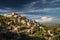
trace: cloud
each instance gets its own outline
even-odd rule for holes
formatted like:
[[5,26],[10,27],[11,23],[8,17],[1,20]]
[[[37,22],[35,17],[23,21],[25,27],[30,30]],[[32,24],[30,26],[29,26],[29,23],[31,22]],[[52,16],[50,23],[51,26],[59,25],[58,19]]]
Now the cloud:
[[46,0],[42,0],[43,5],[44,4],[48,2]]
[[34,6],[38,3],[40,2],[37,0],[38,1],[33,1],[30,3],[22,5],[24,6],[23,10],[31,10],[36,8]]
[[4,9],[0,8],[0,12],[13,12],[14,10],[10,8],[6,7]]
[[44,4],[48,4],[46,3],[51,4],[60,2],[60,0],[52,0],[48,1],[46,0],[42,0],[43,5]]
[[[26,16],[28,19],[31,19],[37,21],[37,22],[41,22],[41,23],[59,23],[60,19],[59,18],[56,18],[57,15],[56,16],[51,16],[51,15],[35,15],[36,14],[32,15],[32,14],[23,14],[23,13],[21,13],[22,16]],[[55,12],[54,15],[55,15]],[[53,13],[52,14],[53,14]]]
[[22,14],[20,15],[25,16],[31,19],[36,20],[34,19],[38,19],[42,16],[38,15],[34,15],[26,14]]
[[45,8],[41,9],[31,9],[23,10],[16,13],[25,13],[36,12],[53,12],[60,11],[60,8]]
[[51,2],[60,2],[60,0],[54,0]]
[[41,17],[41,20],[44,22],[52,21],[53,18],[49,17]]
[[47,12],[53,10],[50,8],[45,8],[43,9],[42,9],[30,10],[27,12]]
[[9,10],[10,10],[12,9],[8,7],[4,7],[4,9]]
[[28,4],[27,4],[24,5],[25,8],[26,6],[29,7],[30,5],[30,7],[34,5],[35,3],[36,5],[36,2],[32,2]]
[[0,9],[0,12],[9,12],[6,10]]
[[[45,6],[49,7],[49,6],[52,6],[52,7],[59,4],[57,4],[58,2],[60,2],[59,0],[51,0],[51,1],[47,1],[47,0],[37,0],[37,1],[32,1],[31,3],[26,4],[22,5],[24,8],[22,8],[22,12],[21,13],[29,13],[29,12],[49,12],[49,11],[54,11],[59,9],[60,10],[60,8],[43,8],[43,9],[40,9],[40,6],[42,6],[43,4],[49,4],[49,5],[45,5]],[[57,3],[54,2],[57,2]],[[42,4],[42,3],[44,3]],[[41,4],[41,5],[40,5]],[[39,9],[38,9],[39,8]]]
[[41,19],[37,19],[34,21],[41,22],[49,22],[53,20],[53,18],[51,17],[41,17]]

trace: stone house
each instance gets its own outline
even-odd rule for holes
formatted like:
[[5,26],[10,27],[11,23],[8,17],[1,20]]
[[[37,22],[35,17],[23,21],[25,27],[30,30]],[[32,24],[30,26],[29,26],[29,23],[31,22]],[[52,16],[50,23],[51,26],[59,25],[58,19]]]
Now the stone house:
[[18,17],[17,21],[19,22],[17,23],[21,23],[21,17]]
[[27,23],[26,20],[22,19],[21,22],[22,24],[26,24]]
[[30,27],[31,26],[30,22],[27,22],[27,27]]
[[5,14],[2,16],[8,17],[12,17],[12,15],[10,14]]

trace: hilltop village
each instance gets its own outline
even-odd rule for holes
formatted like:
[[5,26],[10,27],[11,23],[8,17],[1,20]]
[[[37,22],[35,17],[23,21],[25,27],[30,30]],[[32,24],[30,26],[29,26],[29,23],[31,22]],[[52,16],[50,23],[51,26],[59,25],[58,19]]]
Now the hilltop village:
[[[3,14],[3,15],[0,15],[0,35],[3,35],[3,37],[1,38],[1,40],[20,40],[22,38],[22,39],[27,40],[29,37],[38,37],[38,38],[36,38],[36,40],[60,40],[60,33],[59,30],[57,30],[56,28],[53,30],[48,29],[46,26],[35,21],[32,21],[32,20],[28,19],[25,16],[20,15],[16,13],[8,13],[8,14]],[[25,34],[28,35],[29,37],[28,37],[26,39],[23,37],[23,38],[20,36],[18,35]],[[9,33],[14,33],[17,34],[17,36],[16,35],[13,36],[14,35],[8,34],[8,31]],[[6,35],[10,35],[10,37],[9,38],[5,38],[6,37]],[[35,39],[30,38],[31,40],[35,40]],[[5,34],[5,37],[4,36],[3,34]],[[11,36],[14,38],[11,38]],[[24,35],[23,35],[24,36]],[[8,36],[7,36],[8,37]],[[10,38],[10,39],[9,38]]]

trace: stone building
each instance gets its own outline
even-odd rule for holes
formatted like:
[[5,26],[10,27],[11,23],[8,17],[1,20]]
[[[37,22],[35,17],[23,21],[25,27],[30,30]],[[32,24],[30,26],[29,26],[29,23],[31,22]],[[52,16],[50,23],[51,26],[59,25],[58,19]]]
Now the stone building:
[[27,23],[26,20],[22,19],[21,22],[22,24],[26,24]]

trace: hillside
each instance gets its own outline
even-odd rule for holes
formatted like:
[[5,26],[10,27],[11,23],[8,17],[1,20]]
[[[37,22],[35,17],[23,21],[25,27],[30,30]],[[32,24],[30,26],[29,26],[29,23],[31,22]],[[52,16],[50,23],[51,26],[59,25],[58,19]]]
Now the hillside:
[[0,15],[0,33],[1,37],[0,35],[0,40],[60,40],[60,30],[58,30],[55,28],[52,30],[48,29],[46,26],[39,23],[38,22],[27,19],[26,17],[15,13],[10,13],[6,14]]
[[[6,30],[10,30],[8,31],[19,33],[20,31],[18,30],[22,30],[26,31],[25,29],[29,30],[33,29],[34,26],[40,26],[40,24],[38,22],[27,19],[25,16],[21,16],[15,13],[10,13],[12,14],[5,14],[0,16],[1,23],[0,24],[5,27],[6,27]],[[4,26],[3,24],[4,22]],[[22,31],[22,32],[23,32],[24,31]]]

